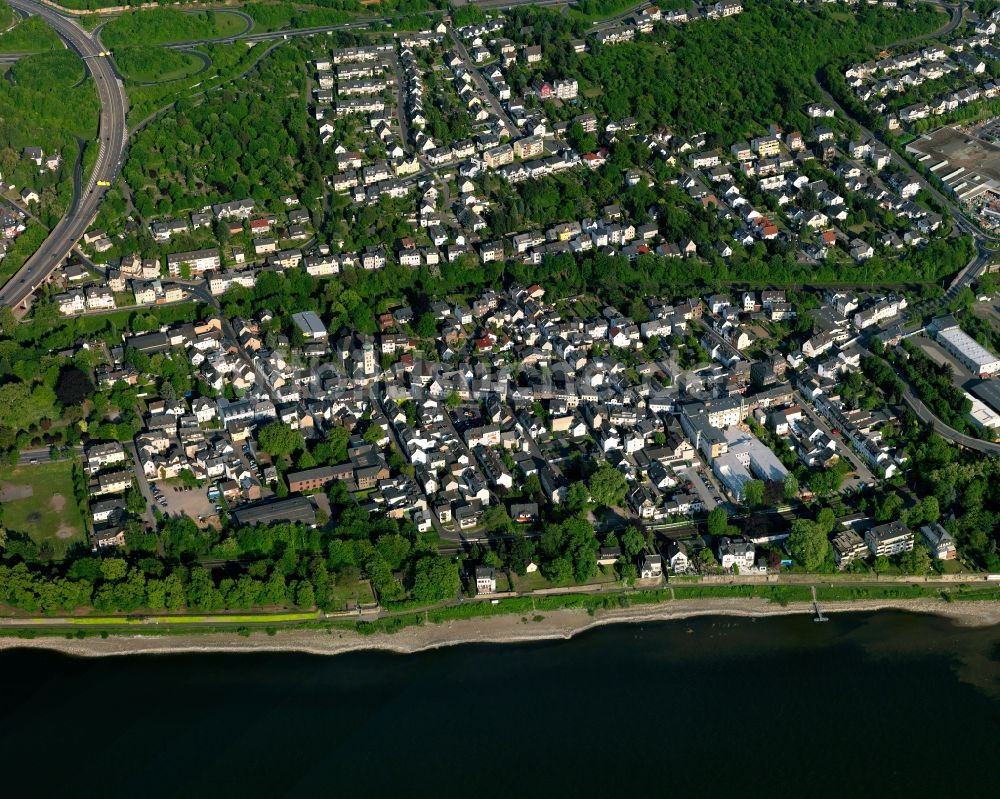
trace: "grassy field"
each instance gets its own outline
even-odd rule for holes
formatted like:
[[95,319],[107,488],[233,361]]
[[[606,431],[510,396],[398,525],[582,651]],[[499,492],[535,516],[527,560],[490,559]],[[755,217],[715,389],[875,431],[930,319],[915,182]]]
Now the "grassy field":
[[143,83],[167,82],[192,76],[203,68],[204,61],[196,56],[188,53],[162,48],[122,47],[115,50],[114,59],[125,80]]
[[0,474],[0,496],[2,500],[2,522],[8,529],[28,534],[42,549],[42,555],[56,559],[62,558],[70,546],[86,541],[84,521],[74,498],[71,461],[5,468]]
[[[67,618],[65,622],[76,625],[117,625],[180,624],[231,623],[252,624],[285,623],[315,620],[317,616],[316,612],[291,612],[289,613],[261,614],[217,614],[206,616],[188,615],[166,616],[151,616],[140,618],[125,618],[112,616]],[[47,623],[45,619],[31,620],[41,624]]]
[[[538,571],[522,576],[511,574],[513,584],[512,590],[523,593],[543,589],[573,587],[577,585],[572,579],[562,582],[552,582],[547,579]],[[599,568],[592,579],[588,580],[588,584],[604,584],[615,583],[618,579],[613,568],[607,567],[604,573]]]
[[376,601],[368,580],[360,580],[354,581],[345,581],[334,586],[332,593],[332,601],[334,609],[352,609],[358,605],[372,605]]
[[818,601],[845,601],[895,599],[913,599],[940,595],[940,588],[921,585],[875,585],[868,586],[818,586],[816,592]]
[[763,598],[782,604],[793,601],[806,602],[811,601],[811,590],[809,586],[803,585],[755,585],[704,585],[676,587],[673,592],[676,599],[726,598]]

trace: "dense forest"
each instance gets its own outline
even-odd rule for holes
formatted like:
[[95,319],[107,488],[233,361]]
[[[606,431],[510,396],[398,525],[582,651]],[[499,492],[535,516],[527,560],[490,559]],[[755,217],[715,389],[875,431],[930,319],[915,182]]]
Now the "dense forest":
[[9,30],[0,35],[0,53],[30,53],[61,49],[61,41],[49,25],[40,17],[35,16],[19,22]]
[[[138,209],[143,216],[174,213],[227,199],[253,197],[262,201],[274,200],[284,194],[304,188],[307,197],[322,195],[322,170],[335,171],[334,164],[321,160],[318,138],[310,127],[305,91],[306,79],[304,60],[297,47],[278,47],[246,80],[192,101],[179,101],[175,109],[137,135],[124,169],[124,177],[135,192]],[[326,148],[324,158],[333,159],[331,148]]]
[[850,14],[822,6],[805,8],[789,2],[748,2],[744,13],[729,19],[670,28],[660,34],[631,43],[605,47],[595,46],[590,54],[574,54],[564,38],[570,23],[534,9],[532,18],[552,47],[548,54],[552,72],[577,77],[584,93],[599,110],[613,119],[636,116],[640,129],[649,130],[657,124],[671,125],[680,133],[708,132],[714,143],[725,144],[750,135],[772,118],[793,129],[809,130],[802,106],[816,98],[815,76],[819,68],[887,43],[930,32],[945,22],[944,15],[926,3],[904,13],[859,5]]
[[240,33],[247,27],[243,18],[235,14],[210,10],[197,13],[188,13],[178,9],[162,8],[117,16],[102,29],[102,41],[110,48],[129,45],[142,45],[147,47],[164,43],[216,38]]

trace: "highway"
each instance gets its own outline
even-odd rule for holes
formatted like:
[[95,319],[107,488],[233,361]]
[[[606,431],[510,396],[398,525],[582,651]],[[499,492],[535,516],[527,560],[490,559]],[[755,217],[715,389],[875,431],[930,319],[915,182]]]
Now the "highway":
[[114,72],[112,60],[100,55],[105,50],[98,37],[87,32],[74,21],[33,0],[9,0],[9,4],[17,11],[42,17],[68,45],[83,58],[85,67],[94,79],[100,101],[99,150],[95,165],[88,181],[63,218],[55,227],[42,245],[0,291],[0,305],[27,308],[32,294],[68,256],[93,220],[108,187],[96,185],[100,182],[113,183],[119,173],[127,141],[126,116],[128,105],[124,89]]

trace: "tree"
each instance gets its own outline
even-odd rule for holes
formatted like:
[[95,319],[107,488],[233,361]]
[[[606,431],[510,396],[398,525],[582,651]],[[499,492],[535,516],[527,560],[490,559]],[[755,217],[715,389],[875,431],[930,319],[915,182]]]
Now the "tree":
[[146,509],[146,501],[137,483],[133,481],[126,493],[126,506],[129,512],[137,516],[142,515]]
[[798,519],[793,522],[788,541],[788,549],[792,557],[808,571],[813,572],[817,571],[824,565],[831,548],[827,536],[820,525],[806,519]]
[[376,446],[381,442],[385,435],[383,430],[378,424],[370,424],[366,430],[363,436],[364,441],[368,443]]
[[745,504],[753,507],[757,507],[763,504],[765,488],[764,483],[760,480],[749,480],[743,486],[743,496]]
[[729,527],[728,520],[728,512],[721,506],[716,506],[713,510],[709,512],[707,519],[707,528],[710,535],[717,537],[726,535]]
[[590,478],[588,482],[588,489],[595,502],[600,506],[607,507],[618,507],[624,499],[628,488],[625,476],[609,464],[603,463],[600,467]]
[[590,497],[586,484],[580,481],[572,483],[567,489],[566,496],[563,505],[572,513],[577,513],[585,509],[589,501]]
[[789,472],[783,479],[783,495],[786,502],[794,501],[798,497],[799,489],[799,482],[797,478],[793,473]]
[[513,522],[504,504],[500,503],[495,503],[488,506],[484,511],[481,517],[480,523],[486,530],[492,533],[499,534],[510,533],[513,529]]
[[314,585],[308,580],[301,580],[296,588],[295,603],[298,607],[306,609],[312,608],[316,604]]
[[940,517],[940,507],[938,498],[933,495],[929,495],[914,505],[905,515],[905,521],[909,526],[914,527],[927,523],[934,523],[938,521]]
[[33,389],[23,382],[9,382],[0,386],[0,426],[8,427],[18,430],[25,430],[37,421],[53,412],[54,393],[45,386],[37,386]]
[[534,546],[522,533],[518,532],[512,538],[505,540],[501,548],[501,561],[509,569],[522,576],[527,573],[527,566],[532,560],[534,553]]
[[92,392],[94,387],[88,375],[76,366],[67,366],[60,373],[56,385],[56,397],[63,406],[77,406],[83,403]]
[[411,547],[409,540],[398,534],[387,534],[379,537],[375,545],[376,549],[393,571],[401,567],[410,553]]
[[628,527],[621,537],[622,560],[626,561],[630,563],[636,560],[645,545],[645,540],[640,532],[634,527]]
[[284,576],[280,571],[276,570],[272,572],[265,585],[262,600],[265,605],[286,605],[288,600],[287,591],[287,584]]
[[903,501],[901,496],[897,492],[892,492],[885,496],[883,501],[878,507],[875,516],[877,522],[888,522],[898,519],[903,507]]
[[102,561],[100,565],[101,573],[105,581],[112,582],[119,581],[125,577],[128,571],[128,564],[123,558],[107,558]]
[[289,425],[279,422],[272,422],[264,427],[258,434],[258,443],[265,452],[272,456],[290,455],[294,452],[305,447],[304,439],[301,433],[292,429]]
[[432,339],[436,337],[437,331],[437,323],[433,314],[429,313],[422,313],[413,324],[413,332],[418,338],[427,339]]
[[818,512],[816,519],[816,524],[821,533],[827,536],[833,531],[836,521],[836,516],[831,508],[825,507]]
[[350,431],[342,426],[335,426],[328,432],[323,442],[315,447],[314,454],[317,461],[329,465],[335,465],[346,462],[348,456],[348,447],[351,435]]
[[413,576],[413,597],[419,601],[431,603],[455,597],[461,585],[457,564],[448,558],[435,555],[426,555],[415,562]]
[[907,574],[918,575],[923,575],[927,574],[931,566],[931,558],[929,553],[925,546],[920,543],[916,543],[912,549],[903,553],[900,557],[899,564],[902,571]]

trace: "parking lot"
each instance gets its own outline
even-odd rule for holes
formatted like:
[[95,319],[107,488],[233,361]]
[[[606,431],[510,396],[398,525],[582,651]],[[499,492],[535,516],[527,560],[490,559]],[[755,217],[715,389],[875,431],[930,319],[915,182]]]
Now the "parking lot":
[[971,380],[978,379],[978,375],[974,375],[962,364],[935,341],[924,335],[919,335],[912,339],[925,354],[936,363],[948,365],[952,370],[957,384],[961,385]]
[[690,467],[680,471],[680,475],[692,484],[691,491],[698,495],[702,502],[706,511],[710,511],[724,502],[721,492],[707,476],[704,472],[696,467]]
[[211,521],[211,517],[217,514],[215,507],[216,503],[207,497],[208,486],[190,488],[182,485],[172,484],[161,481],[152,485],[151,489],[158,508],[161,512],[169,516],[187,515],[194,520],[207,523]]

